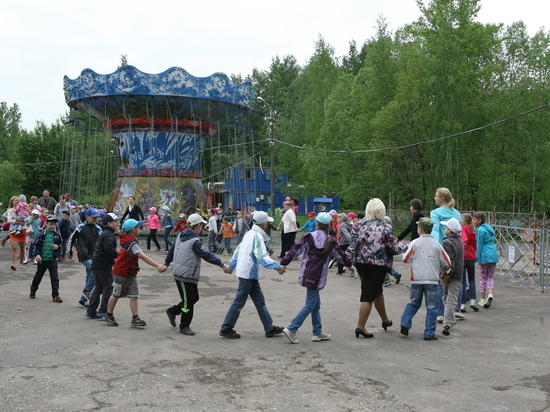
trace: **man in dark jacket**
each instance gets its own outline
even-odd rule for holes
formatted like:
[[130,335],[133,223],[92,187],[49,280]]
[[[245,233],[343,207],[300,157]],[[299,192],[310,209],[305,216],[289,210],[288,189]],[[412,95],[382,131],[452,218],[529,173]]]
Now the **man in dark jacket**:
[[87,308],[90,295],[95,283],[94,273],[91,267],[93,252],[97,240],[103,229],[96,223],[100,213],[94,208],[91,207],[85,210],[85,216],[86,222],[78,226],[71,236],[69,243],[69,258],[72,258],[72,249],[75,245],[78,255],[78,260],[86,269],[86,279],[81,298],[78,303],[83,308]]
[[115,233],[120,227],[119,217],[112,213],[108,213],[103,216],[102,222],[105,230],[100,234],[95,245],[91,266],[95,276],[95,284],[90,298],[89,303],[85,317],[92,319],[101,319],[105,316],[108,302],[113,290],[113,279],[112,268],[118,254],[117,249],[117,241]]

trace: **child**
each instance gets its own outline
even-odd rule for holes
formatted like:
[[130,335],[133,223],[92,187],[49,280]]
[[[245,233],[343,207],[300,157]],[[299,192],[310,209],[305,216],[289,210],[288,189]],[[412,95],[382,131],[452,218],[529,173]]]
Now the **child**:
[[28,236],[27,237],[27,241],[29,244],[29,252],[28,256],[27,263],[32,263],[34,258],[33,251],[33,244],[35,243],[41,227],[41,221],[39,217],[41,213],[37,208],[31,212],[31,220],[26,223],[28,228],[27,231]]
[[312,316],[313,332],[312,341],[316,342],[329,340],[331,336],[322,330],[320,311],[320,291],[325,287],[328,273],[329,257],[332,256],[347,266],[351,270],[352,262],[339,247],[335,239],[328,234],[332,218],[328,213],[319,213],[315,219],[317,228],[314,232],[305,234],[291,249],[280,262],[282,266],[288,265],[294,258],[302,253],[304,254],[298,279],[300,284],[306,288],[306,301],[304,306],[283,332],[293,345],[299,343],[296,334],[308,315]]
[[464,266],[463,277],[459,297],[459,302],[464,306],[469,298],[470,300],[469,306],[475,311],[480,311],[476,301],[476,284],[475,271],[476,249],[476,236],[472,222],[472,216],[468,213],[464,213],[462,216],[462,232],[461,236],[464,246]]
[[224,217],[223,220],[220,231],[218,234],[222,234],[223,236],[225,248],[227,250],[228,256],[232,254],[231,242],[233,235],[233,226],[230,222],[228,217]]
[[113,292],[108,302],[107,312],[103,319],[110,326],[119,326],[113,313],[119,297],[128,297],[130,300],[130,306],[132,314],[131,326],[136,327],[146,327],[146,322],[140,319],[138,315],[138,285],[136,276],[139,270],[138,262],[140,258],[146,263],[154,267],[161,273],[166,270],[166,266],[157,263],[147,256],[143,252],[139,246],[137,238],[140,232],[139,222],[133,219],[129,219],[124,222],[120,236],[120,241],[121,249],[113,267]]
[[112,294],[113,288],[113,277],[112,268],[118,255],[115,232],[119,229],[120,225],[119,218],[113,213],[107,213],[102,217],[103,230],[96,242],[92,259],[91,267],[94,272],[95,278],[95,283],[89,300],[89,304],[86,312],[85,317],[91,319],[100,319],[104,317],[107,311],[108,301]]
[[463,276],[464,246],[460,234],[462,230],[462,226],[457,219],[452,218],[445,222],[440,223],[445,226],[444,232],[446,236],[443,240],[443,247],[449,258],[451,263],[450,269],[446,274],[442,275],[442,284],[444,291],[444,296],[443,300],[445,307],[444,311],[443,330],[443,335],[450,336],[450,329],[455,323],[455,310],[461,282]]
[[481,212],[475,212],[473,218],[473,222],[477,229],[476,234],[476,256],[479,266],[479,284],[480,300],[478,305],[488,309],[491,305],[493,300],[494,280],[494,275],[498,258],[498,253],[494,241],[495,237],[495,233],[493,228],[485,222],[485,214]]
[[437,340],[435,333],[437,321],[437,291],[440,275],[451,266],[450,260],[442,246],[434,238],[431,234],[434,224],[431,219],[424,217],[417,222],[419,237],[410,243],[403,257],[404,263],[411,262],[411,283],[410,302],[406,306],[401,318],[401,334],[408,336],[412,323],[412,319],[421,306],[424,295],[427,310],[424,334],[424,340]]
[[[24,220],[28,218],[30,213],[30,208],[26,201],[26,195],[19,195],[19,201],[15,207],[15,213],[18,219]],[[14,223],[16,224],[12,224],[10,233],[16,236],[20,236],[24,226],[20,224]]]
[[215,209],[211,209],[207,211],[208,215],[208,222],[207,227],[209,235],[208,238],[208,248],[210,252],[223,254],[224,248],[218,243],[217,238],[218,229],[217,224],[216,211]]
[[158,252],[162,250],[156,236],[158,229],[160,229],[160,219],[157,213],[157,208],[151,207],[149,209],[150,213],[148,217],[148,222],[145,223],[144,226],[149,226],[150,231],[147,237],[147,250],[150,250],[151,244],[151,239],[156,244]]
[[[339,248],[345,253],[351,242],[351,235],[352,225],[349,221],[348,217],[345,213],[341,213],[339,216],[338,238]],[[337,263],[337,275],[342,275],[345,271],[343,263]],[[353,277],[353,271],[351,271],[350,276]]]
[[308,221],[298,230],[301,231],[305,231],[309,233],[314,232],[316,229],[316,225],[315,216],[316,216],[315,212],[309,212],[307,216],[308,217]]
[[58,229],[61,235],[63,242],[63,246],[62,251],[60,255],[59,260],[63,260],[66,256],[68,244],[72,232],[70,230],[70,213],[68,210],[64,210],[61,214],[63,218],[57,222]]
[[182,232],[187,229],[187,222],[186,215],[182,213],[182,214],[179,215],[179,219],[176,224],[173,231],[177,233],[180,232]]
[[51,282],[52,294],[51,294],[53,302],[60,303],[63,301],[59,295],[59,282],[57,261],[57,257],[61,250],[62,240],[60,235],[56,230],[57,220],[55,216],[47,216],[46,229],[38,234],[36,241],[32,244],[32,254],[38,264],[36,273],[31,284],[29,298],[34,299],[44,274],[48,269]]
[[279,334],[283,333],[283,328],[274,325],[273,320],[267,308],[264,296],[259,283],[262,266],[277,270],[281,275],[285,272],[286,268],[273,260],[269,256],[264,243],[270,241],[265,231],[269,223],[274,219],[269,217],[266,212],[258,211],[253,214],[253,226],[245,235],[241,244],[237,247],[234,255],[230,261],[229,267],[225,272],[230,274],[236,267],[236,275],[239,279],[239,284],[235,298],[228,311],[219,332],[220,336],[230,339],[239,339],[240,335],[233,329],[249,295],[252,299],[264,328],[265,336],[269,338]]
[[163,239],[165,243],[165,250],[167,253],[172,245],[172,243],[169,239],[169,236],[172,230],[174,225],[173,220],[171,214],[171,209],[167,206],[163,206],[162,209],[164,211],[164,215],[162,225],[164,232]]
[[181,315],[179,332],[185,335],[195,335],[195,333],[190,327],[193,318],[194,310],[194,304],[199,300],[198,285],[200,278],[201,258],[210,263],[222,267],[224,270],[228,268],[220,259],[204,247],[200,237],[203,227],[207,222],[203,220],[201,216],[197,214],[191,214],[188,220],[188,228],[179,235],[174,244],[170,249],[165,261],[166,268],[173,262],[172,272],[181,298],[181,302],[167,309],[166,313],[172,326],[176,327],[176,316]]

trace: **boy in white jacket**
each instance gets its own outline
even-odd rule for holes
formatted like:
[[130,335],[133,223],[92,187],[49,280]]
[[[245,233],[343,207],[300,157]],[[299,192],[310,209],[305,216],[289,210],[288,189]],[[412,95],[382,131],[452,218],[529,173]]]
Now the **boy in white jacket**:
[[412,319],[421,306],[423,296],[425,296],[427,310],[424,334],[424,340],[437,340],[435,333],[437,321],[437,287],[441,274],[446,272],[451,266],[450,259],[441,245],[434,238],[431,234],[434,224],[431,219],[424,217],[417,222],[420,237],[411,242],[403,257],[403,262],[412,262],[411,273],[411,301],[406,306],[401,318],[401,333],[407,337],[412,324]]

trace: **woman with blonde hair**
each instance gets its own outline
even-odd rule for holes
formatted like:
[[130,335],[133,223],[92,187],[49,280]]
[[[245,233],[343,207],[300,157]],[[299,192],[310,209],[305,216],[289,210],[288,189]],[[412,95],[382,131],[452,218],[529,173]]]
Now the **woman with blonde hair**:
[[[21,230],[19,235],[16,235],[13,233],[10,234],[10,240],[12,249],[11,254],[12,265],[11,268],[12,270],[16,270],[16,264],[18,255],[19,253],[19,261],[20,259],[19,267],[21,268],[25,259],[26,230],[26,229]],[[19,196],[12,196],[9,202],[9,207],[7,211],[7,222],[10,223],[10,227],[14,225],[25,225],[25,221],[23,219],[19,219],[15,210],[17,205],[19,202]]]
[[383,285],[386,274],[390,272],[393,262],[393,255],[400,254],[406,251],[407,245],[395,237],[391,226],[383,221],[387,211],[384,204],[379,198],[373,198],[367,204],[365,212],[365,218],[354,225],[351,231],[351,242],[345,254],[352,260],[361,280],[361,292],[359,313],[357,327],[355,331],[356,337],[373,338],[373,334],[368,332],[365,327],[373,305],[380,316],[382,321],[382,327],[386,330],[394,323],[387,317],[383,293]]
[[460,212],[455,209],[455,205],[456,203],[449,189],[443,187],[437,189],[435,194],[434,201],[438,208],[431,211],[430,218],[434,223],[432,235],[441,245],[446,234],[444,232],[445,226],[440,223],[445,222],[452,218],[456,218],[460,223],[462,219]]

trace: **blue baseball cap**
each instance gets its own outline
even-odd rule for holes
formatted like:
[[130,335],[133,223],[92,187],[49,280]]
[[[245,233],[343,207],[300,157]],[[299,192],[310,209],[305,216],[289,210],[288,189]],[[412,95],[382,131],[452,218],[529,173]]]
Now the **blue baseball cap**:
[[332,220],[332,216],[328,213],[322,212],[320,212],[315,219],[316,220],[321,223],[324,224],[328,225],[331,224]]
[[124,232],[128,232],[130,231],[139,225],[140,225],[140,222],[134,219],[129,219],[125,221],[122,226],[122,231]]
[[87,209],[86,208],[85,215],[93,218],[101,216],[100,215],[100,213],[95,208],[91,207]]

